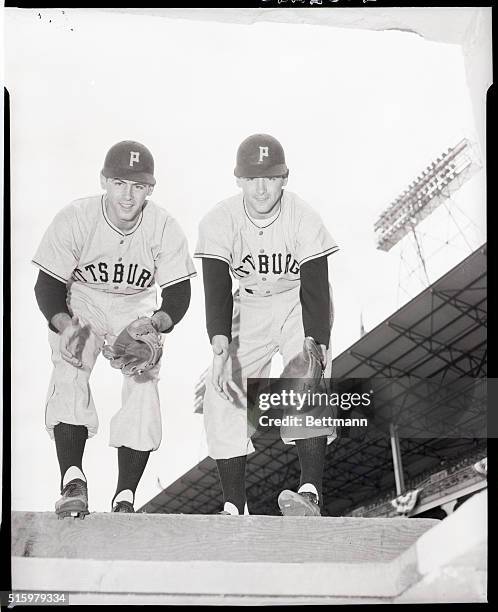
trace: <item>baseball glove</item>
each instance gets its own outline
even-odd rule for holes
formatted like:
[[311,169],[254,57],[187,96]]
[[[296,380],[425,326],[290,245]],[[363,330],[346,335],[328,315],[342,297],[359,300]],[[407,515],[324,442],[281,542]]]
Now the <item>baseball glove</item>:
[[307,372],[302,377],[312,379],[320,379],[323,375],[324,369],[322,361],[322,355],[320,350],[314,339],[311,337],[305,337],[303,345],[303,351],[305,362],[307,365]]
[[312,337],[305,337],[303,344],[303,350],[288,363],[281,375],[281,378],[300,378],[318,380],[322,378],[324,370],[320,348]]
[[129,324],[117,337],[113,345],[105,345],[102,350],[102,354],[110,361],[112,367],[122,370],[123,374],[128,376],[139,375],[153,368],[159,361],[162,355],[162,345],[161,336],[149,317],[141,317]]
[[[288,363],[281,374],[280,379],[286,379],[284,387],[287,391],[292,390],[299,393],[312,393],[326,391],[326,382],[323,377],[324,371],[321,352],[320,348],[312,337],[305,337],[303,344],[303,350]],[[311,400],[302,406],[301,411],[305,412],[314,408],[314,401]]]

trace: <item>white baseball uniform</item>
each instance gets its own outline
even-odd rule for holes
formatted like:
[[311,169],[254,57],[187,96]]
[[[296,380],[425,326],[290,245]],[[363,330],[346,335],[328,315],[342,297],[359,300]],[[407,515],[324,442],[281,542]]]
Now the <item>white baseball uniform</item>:
[[[336,252],[338,247],[317,213],[295,194],[285,190],[282,195],[280,209],[277,215],[270,219],[252,219],[246,210],[241,193],[217,204],[201,221],[194,257],[219,259],[228,263],[232,275],[239,280],[239,289],[235,292],[232,325],[232,341],[229,346],[233,379],[243,390],[247,389],[247,378],[263,378],[269,375],[272,357],[280,351],[285,365],[302,351],[304,336],[300,298],[300,267],[303,263]],[[254,452],[247,423],[245,397],[232,403],[219,397],[211,384],[211,370],[207,374],[204,401],[204,415],[209,453],[215,459],[229,458]],[[284,442],[293,444],[295,439],[327,435],[330,443],[336,436],[334,428],[300,428],[298,433],[282,426],[281,435]],[[325,376],[330,376],[331,357],[329,347],[328,366]]]
[[[68,285],[68,310],[78,317],[81,325],[89,327],[82,355],[82,367],[78,368],[63,360],[59,351],[59,335],[49,329],[49,339],[54,367],[47,398],[45,416],[46,428],[53,439],[53,427],[60,422],[87,426],[90,438],[97,432],[98,420],[89,384],[89,378],[97,357],[105,342],[112,344],[120,331],[134,319],[143,316],[151,316],[158,307],[156,284],[163,288],[193,277],[196,273],[184,234],[177,222],[166,210],[147,200],[135,226],[126,232],[119,229],[110,221],[105,208],[105,194],[75,201],[61,210],[46,231],[32,261],[44,272]],[[111,421],[110,446],[125,446],[137,450],[157,450],[161,440],[161,418],[157,386],[160,363],[154,368],[139,377],[123,376],[122,405]]]

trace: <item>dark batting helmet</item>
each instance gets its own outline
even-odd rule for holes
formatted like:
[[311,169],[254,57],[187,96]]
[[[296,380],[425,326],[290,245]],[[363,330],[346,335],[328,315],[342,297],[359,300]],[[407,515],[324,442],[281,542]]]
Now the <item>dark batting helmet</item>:
[[271,136],[266,134],[254,134],[245,139],[240,145],[237,152],[236,165],[234,172],[236,177],[252,178],[263,177],[286,176],[288,173],[283,147],[278,140]]
[[151,185],[155,185],[154,170],[154,161],[151,153],[143,144],[133,141],[121,141],[111,147],[105,158],[102,174],[107,178],[119,178]]

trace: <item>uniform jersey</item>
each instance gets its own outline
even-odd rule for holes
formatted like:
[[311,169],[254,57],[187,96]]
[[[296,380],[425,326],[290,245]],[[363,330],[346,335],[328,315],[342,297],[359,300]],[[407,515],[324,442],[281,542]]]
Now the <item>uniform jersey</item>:
[[134,227],[124,232],[116,227],[110,220],[106,212],[104,195],[76,200],[58,213],[45,233],[32,262],[49,275],[68,284],[78,284],[101,291],[119,294],[136,294],[156,284],[163,288],[190,278],[196,275],[195,267],[189,254],[186,238],[178,223],[168,212],[148,199]]
[[199,229],[199,237],[194,256],[198,258],[216,258],[227,262],[233,276],[239,280],[241,288],[258,295],[267,296],[289,290],[299,285],[300,277],[300,266],[307,261],[334,253],[338,247],[317,213],[293,192],[283,191],[281,201],[280,210],[275,219],[267,219],[268,224],[261,226],[265,219],[259,219],[257,224],[249,215],[245,207],[242,193],[218,203],[202,220]]

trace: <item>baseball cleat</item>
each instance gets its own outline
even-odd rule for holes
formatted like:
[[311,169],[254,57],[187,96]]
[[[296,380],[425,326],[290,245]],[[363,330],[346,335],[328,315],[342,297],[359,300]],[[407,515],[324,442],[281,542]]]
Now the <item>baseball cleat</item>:
[[135,513],[135,511],[132,503],[128,501],[124,500],[123,501],[119,501],[115,503],[113,507],[112,512],[127,513]]
[[59,519],[70,517],[83,519],[89,513],[88,506],[88,500],[87,483],[80,479],[73,479],[67,483],[61,492],[62,496],[55,504],[55,511]]
[[286,516],[321,516],[321,514],[317,495],[312,492],[305,492],[299,493],[289,490],[283,490],[278,497],[278,504],[283,515]]

